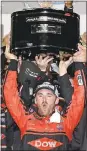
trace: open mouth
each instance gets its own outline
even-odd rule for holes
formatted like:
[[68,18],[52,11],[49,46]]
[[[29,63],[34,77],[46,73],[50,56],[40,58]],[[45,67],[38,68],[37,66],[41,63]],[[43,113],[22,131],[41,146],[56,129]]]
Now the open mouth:
[[47,104],[44,104],[43,107],[45,110],[47,108]]

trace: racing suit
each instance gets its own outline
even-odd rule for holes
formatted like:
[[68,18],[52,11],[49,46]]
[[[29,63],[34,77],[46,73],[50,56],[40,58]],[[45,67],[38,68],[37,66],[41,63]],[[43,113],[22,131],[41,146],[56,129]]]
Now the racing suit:
[[65,118],[61,116],[61,122],[59,123],[52,123],[49,121],[50,117],[41,117],[35,112],[26,114],[26,112],[20,100],[17,89],[17,75],[16,71],[17,67],[17,62],[14,60],[12,60],[9,67],[9,70],[4,88],[4,93],[6,104],[8,108],[10,113],[20,129],[21,133],[21,137],[22,141],[21,148],[23,150],[67,150],[67,145],[72,138],[72,134],[74,130],[81,118],[83,112],[84,106],[84,95],[85,91],[84,86],[84,72],[79,70],[79,67],[75,73],[74,82],[74,92],[71,100],[72,102],[69,107]]
[[[80,121],[76,127],[73,133],[72,141],[71,142],[70,147],[69,145],[70,150],[74,150],[72,151],[76,150],[74,151],[86,150],[86,142],[87,138],[85,137],[86,129],[87,121],[86,120],[87,116],[86,118],[87,112],[87,101],[86,103],[87,99],[87,96],[85,96],[84,113],[83,111],[83,113]],[[84,69],[85,77],[87,77],[86,67],[83,63],[79,63],[82,67]],[[85,84],[85,90],[87,91],[86,86]],[[87,94],[87,92],[85,93]]]

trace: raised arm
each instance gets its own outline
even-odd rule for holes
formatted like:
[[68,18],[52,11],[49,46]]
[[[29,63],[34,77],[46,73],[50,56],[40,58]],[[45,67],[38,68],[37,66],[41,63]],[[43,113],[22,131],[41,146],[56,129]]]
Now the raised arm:
[[6,104],[7,107],[12,117],[16,123],[19,127],[21,129],[23,129],[24,126],[27,121],[27,116],[25,115],[25,111],[22,104],[20,100],[19,94],[17,88],[17,71],[16,73],[17,67],[17,61],[15,60],[11,60],[9,67],[7,76],[6,81],[4,87],[4,96]]
[[6,48],[5,54],[6,58],[11,60],[11,61],[8,68],[8,72],[5,83],[4,88],[4,96],[6,104],[7,107],[11,115],[16,123],[19,127],[20,129],[24,129],[22,128],[24,127],[28,117],[25,115],[25,111],[22,104],[20,100],[19,94],[17,88],[17,57],[14,55],[10,53],[9,52],[9,48]]
[[69,107],[66,115],[65,122],[68,128],[71,129],[71,133],[72,132],[79,122],[81,118],[84,108],[85,92],[85,83],[86,85],[84,72],[83,68],[84,70],[84,65],[81,63],[76,63],[75,68],[76,68],[74,80],[73,79],[74,87],[74,94],[73,92],[71,103]]
[[72,57],[70,57],[69,60],[65,61],[60,61],[59,66],[59,80],[60,88],[60,92],[65,101],[67,106],[69,105],[72,97],[73,91],[73,87],[72,87],[70,82],[68,72],[67,74],[67,69],[69,66],[73,61]]

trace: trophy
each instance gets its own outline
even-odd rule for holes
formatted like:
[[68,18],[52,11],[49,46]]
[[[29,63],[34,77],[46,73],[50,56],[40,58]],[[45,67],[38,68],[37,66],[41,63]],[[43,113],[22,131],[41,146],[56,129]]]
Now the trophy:
[[[80,16],[72,11],[68,11],[71,9],[60,10],[56,10],[51,8],[36,8],[34,9],[19,11],[12,13],[11,18],[11,41],[10,45],[12,52],[16,54],[18,56],[22,56],[23,59],[26,60],[36,57],[34,56],[41,53],[53,53],[57,55],[61,58],[61,54],[73,54],[77,49],[77,45],[79,41],[80,25]],[[67,7],[67,5],[64,6]]]

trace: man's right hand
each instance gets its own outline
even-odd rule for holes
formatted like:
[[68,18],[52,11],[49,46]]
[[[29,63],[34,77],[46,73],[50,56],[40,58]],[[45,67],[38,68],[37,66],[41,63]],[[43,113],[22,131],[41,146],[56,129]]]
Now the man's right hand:
[[41,69],[39,70],[46,72],[46,70],[48,66],[49,62],[53,60],[53,57],[49,58],[51,57],[47,56],[43,59],[43,58],[40,54],[40,57],[36,56],[35,59],[36,62],[38,67]]
[[73,63],[73,58],[71,57],[70,56],[69,60],[65,61],[61,60],[59,64],[59,75],[62,76],[67,73],[67,69],[69,66],[70,65]]
[[17,60],[17,56],[13,55],[15,54],[10,53],[10,51],[9,46],[6,46],[5,55],[5,56],[8,60],[12,60],[11,59]]

